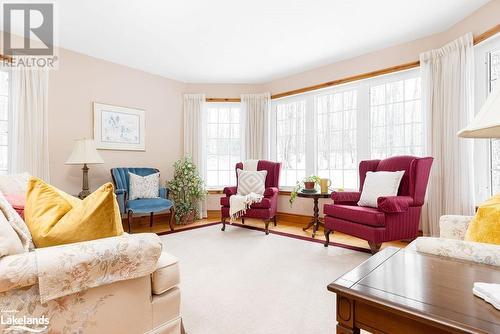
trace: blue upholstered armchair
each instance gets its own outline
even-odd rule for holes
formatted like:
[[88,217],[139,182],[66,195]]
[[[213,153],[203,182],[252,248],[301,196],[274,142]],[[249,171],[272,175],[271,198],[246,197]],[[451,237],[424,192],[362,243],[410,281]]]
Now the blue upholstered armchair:
[[142,199],[128,200],[129,188],[129,172],[141,176],[145,176],[159,172],[159,170],[154,168],[125,168],[122,167],[118,168],[112,168],[111,173],[120,210],[122,214],[126,213],[128,220],[128,231],[130,232],[134,212],[142,214],[146,213],[150,213],[150,228],[153,224],[153,214],[161,211],[170,210],[171,213],[169,223],[170,229],[173,230],[174,207],[172,201],[168,199],[168,189],[160,186],[158,198],[146,198]]

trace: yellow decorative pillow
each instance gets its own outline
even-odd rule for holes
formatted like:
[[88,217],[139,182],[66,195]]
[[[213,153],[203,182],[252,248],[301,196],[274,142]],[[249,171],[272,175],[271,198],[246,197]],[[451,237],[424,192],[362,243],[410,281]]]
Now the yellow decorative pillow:
[[35,177],[31,177],[28,184],[24,214],[25,220],[32,235],[34,244],[38,248],[98,239],[108,237],[117,236],[123,234],[123,229],[118,205],[112,183],[106,183],[83,200],[71,196]]
[[467,241],[472,241],[484,243],[496,244],[500,245],[500,194],[497,194],[488,200],[479,207],[466,232],[465,239]]

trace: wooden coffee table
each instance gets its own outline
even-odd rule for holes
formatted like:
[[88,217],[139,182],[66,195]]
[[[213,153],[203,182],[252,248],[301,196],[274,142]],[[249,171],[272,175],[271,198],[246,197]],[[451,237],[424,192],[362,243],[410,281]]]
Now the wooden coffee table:
[[320,225],[323,225],[319,217],[319,208],[318,204],[319,198],[330,198],[331,194],[331,192],[326,193],[316,192],[312,193],[299,191],[297,194],[298,197],[308,198],[312,198],[314,202],[313,214],[313,218],[311,222],[305,227],[304,226],[303,231],[304,231],[308,230],[312,225],[313,229],[312,238],[314,238],[318,229]]
[[473,281],[500,283],[500,271],[497,267],[484,265],[425,254],[414,251],[389,247],[378,253],[328,286],[329,291],[336,293],[337,334],[359,333],[361,328],[373,333],[402,333],[409,334],[422,333],[429,334],[452,333],[500,333],[500,312],[491,305],[472,294]]

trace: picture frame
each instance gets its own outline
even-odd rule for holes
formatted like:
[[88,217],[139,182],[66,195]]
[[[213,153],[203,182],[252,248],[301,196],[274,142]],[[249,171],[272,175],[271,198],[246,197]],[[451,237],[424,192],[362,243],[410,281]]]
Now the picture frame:
[[145,110],[138,109],[93,102],[94,126],[94,139],[97,149],[108,150],[120,150],[145,151]]

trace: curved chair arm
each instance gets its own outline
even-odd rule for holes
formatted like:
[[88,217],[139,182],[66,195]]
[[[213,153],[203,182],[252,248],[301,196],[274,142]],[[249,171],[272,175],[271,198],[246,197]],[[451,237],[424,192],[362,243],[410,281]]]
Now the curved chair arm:
[[360,192],[337,192],[333,191],[331,195],[331,198],[334,202],[334,204],[355,205],[357,205],[357,202],[360,200],[361,194]]
[[264,194],[262,195],[266,198],[269,198],[274,196],[275,195],[279,193],[279,189],[276,187],[268,187],[270,188],[266,188]]
[[226,187],[223,189],[223,193],[227,196],[225,197],[231,197],[229,196],[236,195],[237,193],[237,188],[236,186],[232,186],[230,187]]
[[377,205],[379,210],[388,213],[400,213],[408,211],[409,207],[413,204],[413,198],[409,196],[388,196],[384,197],[379,197],[377,200]]
[[169,195],[169,188],[165,187],[160,187],[159,190],[159,197],[166,199],[168,199]]
[[115,192],[116,196],[119,206],[120,211],[122,214],[125,213],[127,197],[127,190],[125,189],[116,189]]

